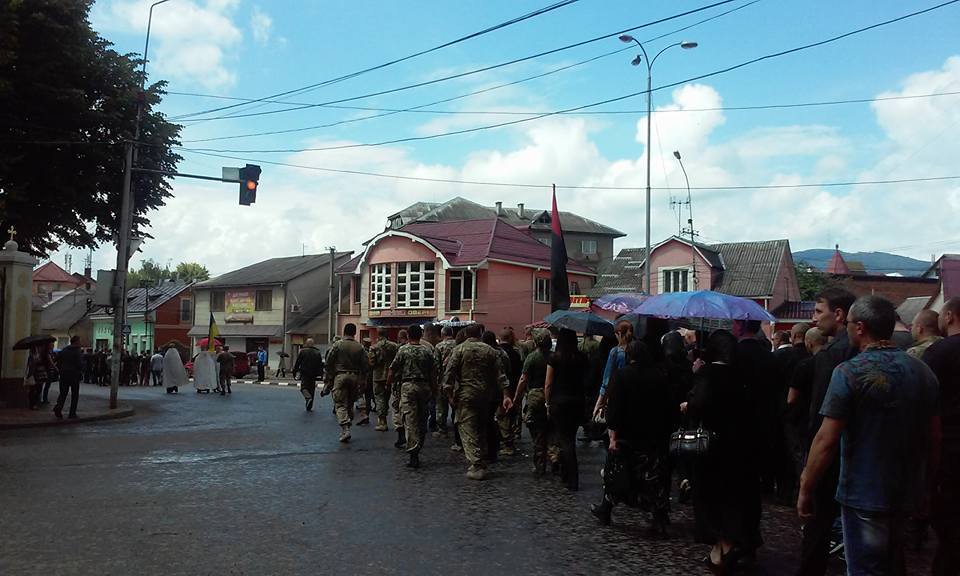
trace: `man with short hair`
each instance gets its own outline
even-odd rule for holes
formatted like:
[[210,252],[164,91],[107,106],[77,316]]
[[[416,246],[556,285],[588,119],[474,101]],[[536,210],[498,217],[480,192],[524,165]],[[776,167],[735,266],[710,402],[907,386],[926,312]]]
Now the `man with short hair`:
[[895,328],[890,338],[900,349],[905,351],[914,345],[914,339],[910,329],[902,320],[898,312],[895,312]]
[[163,386],[163,356],[161,353],[160,349],[157,349],[150,359],[150,369],[152,376],[152,381],[154,386]]
[[266,351],[262,345],[259,345],[256,357],[257,368],[258,372],[258,382],[263,382],[265,378],[265,368],[268,362],[268,355]]
[[790,331],[779,331],[774,334],[774,350],[773,354],[777,369],[775,399],[776,419],[779,424],[778,434],[774,446],[773,472],[776,485],[776,497],[782,505],[791,506],[795,501],[795,492],[798,474],[793,455],[794,449],[801,441],[796,434],[796,427],[790,417],[787,401],[793,376],[799,362],[808,356],[803,337],[810,327],[809,323],[798,323],[792,327]]
[[349,323],[344,326],[342,339],[333,344],[329,353],[325,378],[325,386],[320,395],[324,395],[332,391],[336,414],[341,430],[339,441],[343,443],[349,442],[351,437],[350,430],[354,416],[354,401],[369,368],[369,362],[363,347],[355,339],[357,328],[355,324]]
[[221,395],[232,394],[231,381],[234,369],[234,358],[232,354],[229,350],[229,346],[224,345],[216,357],[216,361],[219,367],[218,376],[218,385]]
[[308,412],[312,411],[316,393],[316,381],[324,376],[324,364],[323,353],[316,347],[314,339],[308,338],[305,342],[305,346],[299,351],[292,372],[295,379],[299,373],[301,381],[300,390],[305,402],[305,410]]
[[79,335],[72,335],[68,346],[64,347],[57,356],[57,367],[60,373],[59,385],[60,389],[59,395],[53,411],[58,419],[62,419],[62,410],[65,403],[68,389],[70,393],[71,400],[68,418],[77,419],[77,409],[79,393],[79,387],[83,372],[83,356]]
[[370,347],[370,355],[374,386],[374,396],[376,404],[377,418],[376,431],[387,431],[387,420],[390,408],[391,389],[388,383],[388,371],[397,353],[399,346],[390,340],[386,334],[379,334],[376,328],[371,328],[371,335],[377,335],[376,342]]
[[442,381],[445,365],[456,344],[453,335],[452,327],[444,326],[441,331],[442,340],[435,346],[435,359],[437,374],[438,389],[436,399],[436,413],[437,431],[433,433],[436,437],[448,435],[447,423],[450,412],[447,396],[442,390]]
[[942,339],[939,327],[939,314],[935,311],[929,309],[920,311],[914,319],[911,329],[912,334],[915,345],[907,349],[907,353],[918,359],[922,359],[924,352],[933,344]]
[[938,384],[933,372],[922,362],[910,357],[891,340],[895,323],[895,308],[887,299],[872,295],[859,298],[849,309],[846,328],[850,345],[860,353],[854,358],[842,363],[834,370],[820,412],[824,418],[812,444],[807,464],[802,475],[797,507],[800,518],[807,519],[818,513],[814,505],[814,491],[840,449],[840,479],[835,498],[840,503],[847,574],[905,574],[904,529],[907,516],[919,508],[926,465],[936,465],[929,455],[939,448]]
[[456,412],[456,419],[463,445],[464,454],[469,463],[467,478],[474,480],[484,480],[487,476],[485,463],[481,454],[481,439],[486,439],[486,426],[492,426],[494,422],[486,422],[484,416],[488,413],[487,404],[490,400],[490,390],[497,389],[501,390],[504,409],[508,411],[514,405],[508,393],[509,382],[500,369],[499,355],[494,349],[481,341],[482,329],[478,323],[464,327],[467,339],[453,350],[444,372],[443,388]]
[[[811,323],[827,338],[834,337],[814,358],[813,374],[810,383],[810,401],[807,422],[808,438],[805,443],[808,449],[813,436],[819,430],[822,420],[820,411],[834,368],[854,355],[855,351],[851,350],[845,327],[847,314],[856,297],[848,291],[838,287],[830,287],[818,294]],[[808,519],[804,526],[798,576],[823,576],[826,570],[830,552],[834,521],[839,514],[839,506],[835,499],[840,467],[838,458],[834,458],[824,473],[813,494],[814,517]]]
[[419,455],[427,432],[428,406],[435,370],[434,362],[435,358],[434,351],[422,344],[423,329],[418,325],[413,323],[408,330],[409,342],[398,349],[394,359],[389,368],[387,380],[388,385],[399,383],[401,394],[401,412],[404,425],[406,450],[409,456],[408,467],[416,469],[420,466]]
[[960,298],[954,297],[945,302],[939,314],[939,329],[944,338],[938,342],[930,345],[923,355],[923,360],[933,371],[939,380],[942,437],[939,472],[936,478],[936,485],[933,491],[931,509],[931,523],[938,536],[938,548],[934,559],[933,576],[960,575]]

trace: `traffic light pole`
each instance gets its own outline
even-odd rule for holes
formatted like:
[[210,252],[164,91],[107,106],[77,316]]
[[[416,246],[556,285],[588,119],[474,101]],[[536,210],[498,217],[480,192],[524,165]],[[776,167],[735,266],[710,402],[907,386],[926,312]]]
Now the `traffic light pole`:
[[139,172],[157,174],[174,177],[188,178],[230,183],[237,183],[241,181],[237,179],[229,179],[225,178],[183,173],[172,171],[167,171],[142,168],[134,168],[133,172]]
[[[111,384],[109,405],[110,409],[116,409],[118,404],[118,393],[121,371],[121,365],[124,335],[122,333],[126,315],[126,280],[129,257],[132,209],[131,204],[131,180],[133,168],[134,144],[129,140],[126,144],[125,157],[125,167],[122,192],[120,222],[117,244],[117,263],[111,298],[114,303],[113,318],[113,352],[111,360]],[[135,132],[139,132],[139,123]],[[140,114],[138,109],[138,119]]]

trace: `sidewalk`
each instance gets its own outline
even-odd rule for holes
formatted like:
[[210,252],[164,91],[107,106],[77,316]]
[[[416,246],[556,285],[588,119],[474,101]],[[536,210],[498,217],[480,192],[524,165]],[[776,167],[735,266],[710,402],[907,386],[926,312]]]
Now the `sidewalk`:
[[40,410],[18,409],[0,409],[0,430],[60,426],[67,426],[81,423],[103,421],[129,417],[134,415],[135,411],[131,405],[121,404],[115,409],[111,410],[103,394],[89,393],[85,389],[88,385],[82,385],[78,406],[78,419],[67,419],[67,406],[64,410],[64,416],[63,420],[58,420],[53,413],[54,402],[46,406],[42,406]]

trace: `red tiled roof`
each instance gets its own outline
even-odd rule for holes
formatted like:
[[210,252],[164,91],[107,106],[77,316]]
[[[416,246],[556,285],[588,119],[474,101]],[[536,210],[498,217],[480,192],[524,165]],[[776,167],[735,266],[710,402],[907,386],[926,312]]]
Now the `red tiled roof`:
[[[487,219],[435,222],[414,222],[405,226],[401,230],[424,239],[441,251],[451,266],[464,266],[475,265],[487,259],[494,259],[549,268],[551,259],[551,248],[543,244],[522,231],[496,218]],[[567,269],[573,272],[592,273],[589,269],[570,261]]]
[[32,272],[32,280],[35,282],[51,282],[68,283],[72,285],[76,285],[80,282],[69,274],[55,263],[53,261],[49,261]]
[[825,271],[827,274],[840,275],[848,275],[852,273],[841,254],[837,245],[833,255],[827,266]]

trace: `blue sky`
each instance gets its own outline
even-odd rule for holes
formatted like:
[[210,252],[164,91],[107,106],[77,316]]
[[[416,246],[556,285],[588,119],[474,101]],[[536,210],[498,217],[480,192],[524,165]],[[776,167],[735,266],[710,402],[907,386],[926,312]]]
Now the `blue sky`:
[[[960,17],[960,3],[863,34],[655,94],[652,157],[654,187],[679,187],[684,183],[671,151],[681,150],[693,187],[814,183],[957,175],[955,127],[960,121],[959,96],[776,110],[682,111],[688,109],[781,104],[960,91],[960,57],[955,40]],[[546,1],[442,2],[172,0],[155,8],[149,70],[152,80],[167,79],[172,92],[258,98],[316,83],[431,47],[545,6]],[[269,257],[321,251],[329,245],[352,250],[382,229],[387,214],[418,200],[442,201],[458,195],[480,202],[548,206],[549,190],[406,182],[265,165],[256,207],[238,207],[234,186],[176,180],[175,199],[154,215],[153,236],[140,255],[161,261],[198,260],[217,273]],[[555,116],[495,130],[381,147],[307,152],[225,152],[235,156],[303,165],[445,179],[589,186],[637,187],[645,181],[645,97],[639,96],[595,109],[636,113]],[[951,213],[960,207],[960,183],[950,182],[831,188],[692,192],[697,227],[707,241],[789,238],[794,250],[840,243],[846,251],[889,249],[919,258],[960,248]],[[742,0],[632,32],[652,54],[668,44],[691,38],[701,44],[696,50],[669,49],[654,65],[654,88],[932,6],[938,2],[795,2]],[[584,0],[434,53],[288,98],[294,102],[315,103],[347,98],[475,69],[610,33],[709,4],[705,2]],[[184,146],[222,150],[266,150],[316,148],[434,134],[517,119],[516,115],[406,113],[290,134],[199,142],[193,141],[254,132],[293,129],[357,118],[377,112],[318,107],[248,118],[185,122]],[[430,108],[458,112],[541,112],[564,109],[645,89],[645,67],[631,67],[632,49],[544,77]],[[353,101],[347,105],[394,109],[415,106],[540,74],[626,47],[613,38],[541,58],[422,88]],[[643,244],[642,190],[559,190],[559,204],[628,233],[618,247]],[[94,5],[93,26],[122,51],[142,51],[149,1],[103,0]],[[653,235],[656,240],[677,231],[669,199],[680,191],[654,190]],[[232,103],[206,97],[169,95],[161,108],[173,118]],[[221,166],[239,163],[185,152],[181,171],[217,174]],[[676,30],[742,5],[737,11],[674,34]],[[109,268],[110,251],[99,250],[95,264]]]

